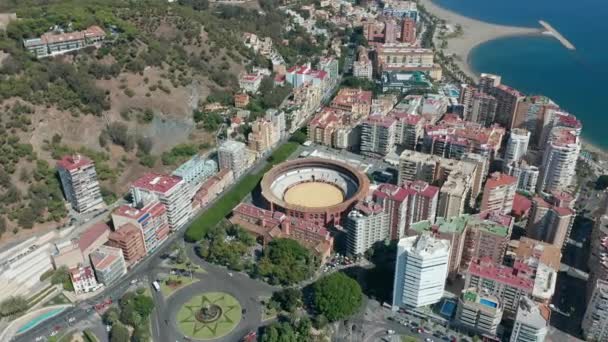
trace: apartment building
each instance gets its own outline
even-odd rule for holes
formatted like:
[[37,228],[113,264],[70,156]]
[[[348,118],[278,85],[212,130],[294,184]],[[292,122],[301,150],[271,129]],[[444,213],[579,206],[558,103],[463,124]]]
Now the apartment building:
[[45,33],[39,38],[24,39],[23,42],[24,47],[37,58],[41,58],[49,56],[53,56],[81,49],[86,47],[99,45],[105,39],[106,35],[101,27],[94,25],[83,31],[63,32],[49,32]]
[[271,121],[264,118],[259,118],[251,123],[251,127],[252,131],[248,134],[248,145],[249,149],[259,153],[264,153],[270,150],[279,140],[279,136],[276,135],[276,130],[275,130]]
[[412,182],[406,182],[401,186],[397,186],[392,184],[382,183],[376,188],[372,194],[372,198],[376,203],[380,204],[389,217],[390,234],[390,238],[394,240],[399,239],[405,236],[407,231],[413,223],[425,220],[434,221],[438,200],[439,189],[422,181],[416,181]]
[[156,173],[147,173],[132,183],[131,188],[131,193],[134,205],[138,208],[142,208],[154,202],[161,202],[165,207],[169,226],[173,231],[182,228],[192,216],[192,210],[190,194],[187,184],[181,177],[165,175]]
[[415,114],[411,114],[404,112],[394,110],[389,113],[389,115],[396,119],[395,134],[395,144],[407,150],[415,150],[418,143],[424,137],[424,127],[426,120],[422,116]]
[[588,341],[604,341],[608,340],[608,282],[604,280],[598,279],[591,287],[592,291],[590,295],[589,299],[582,323],[583,337]]
[[97,290],[100,286],[97,282],[93,269],[89,266],[80,266],[69,269],[69,273],[70,277],[75,293],[79,294],[91,292]]
[[220,169],[227,169],[232,171],[235,179],[239,178],[245,171],[248,165],[246,147],[244,143],[233,140],[227,140],[222,142],[218,148],[218,157]]
[[496,156],[501,147],[502,141],[506,131],[502,127],[495,125],[488,127],[475,123],[462,120],[458,115],[452,114],[446,114],[440,121],[433,125],[426,125],[424,138],[423,151],[432,154],[452,159],[461,159],[464,154],[469,153],[475,153],[490,158]]
[[157,200],[140,209],[126,205],[119,206],[112,214],[113,227],[118,228],[128,224],[135,226],[142,232],[145,249],[146,253],[151,253],[166,240],[170,231],[166,209],[164,205]]
[[434,221],[424,220],[411,225],[408,235],[418,235],[430,233],[439,238],[449,241],[451,246],[450,253],[449,274],[451,278],[467,270],[470,262],[480,258],[488,258],[497,263],[501,263],[505,254],[514,222],[512,217],[495,213],[484,212],[474,215],[466,214],[445,219],[441,217]]
[[488,176],[484,188],[480,210],[485,211],[497,211],[507,215],[512,211],[513,203],[517,187],[517,178],[498,172],[494,172]]
[[232,171],[227,169],[222,169],[217,175],[213,176],[204,182],[203,183],[198,190],[193,199],[192,204],[193,211],[206,206],[230,185],[234,182],[234,177]]
[[131,266],[138,262],[145,257],[147,253],[142,232],[140,228],[130,223],[127,223],[120,226],[114,231],[110,233],[108,240],[107,245],[121,249],[125,260],[128,266]]
[[557,276],[557,272],[552,268],[535,260],[517,260],[512,267],[494,263],[490,258],[484,258],[475,260],[469,264],[465,280],[465,288],[473,287],[484,290],[493,295],[498,297],[503,304],[505,313],[512,315],[516,313],[521,299],[528,296],[539,302],[548,303],[553,295]]
[[398,71],[411,72],[418,71],[428,73],[431,78],[436,80],[441,78],[442,72],[440,66],[434,63],[434,53],[432,49],[426,49],[414,47],[407,43],[388,43],[377,46],[375,58],[375,69],[378,75],[386,71]]
[[351,117],[350,122],[354,123],[368,116],[371,111],[372,97],[372,92],[360,89],[348,88],[341,88],[331,102],[330,107],[331,108],[349,113]]
[[554,245],[560,248],[563,248],[570,234],[576,213],[570,207],[555,205],[557,204],[553,198],[546,200],[536,195],[532,200],[532,206],[527,225],[526,227],[527,235],[537,240],[546,242]]
[[127,270],[123,254],[121,249],[109,246],[102,245],[90,254],[90,259],[96,275],[98,282],[108,286],[116,282],[121,277],[126,274]]
[[[487,127],[491,126],[494,122],[496,116],[497,100],[492,96],[483,92],[475,90],[470,90],[470,88],[466,88],[461,94],[461,104],[463,104],[463,116],[466,121],[477,123]],[[466,91],[471,91],[470,94]]]
[[517,190],[532,193],[536,191],[538,180],[540,172],[538,167],[530,164],[525,160],[523,159],[516,162],[512,162],[506,165],[505,169],[505,173],[516,178],[517,178]]
[[448,241],[435,238],[430,235],[425,234],[420,236],[407,237],[400,240],[397,246],[397,252],[393,292],[393,311],[402,308],[416,308],[433,304],[439,302],[443,295],[445,283],[448,273],[448,268],[450,249],[450,245]]
[[551,312],[550,308],[544,304],[537,303],[526,297],[522,297],[522,298],[517,309],[517,313],[512,331],[510,342],[545,342],[549,328]]
[[518,162],[521,158],[525,156],[527,152],[530,139],[530,132],[524,129],[520,128],[514,128],[510,131],[508,140],[506,146],[504,160],[505,164],[507,165],[513,162]]
[[70,202],[74,210],[83,213],[104,207],[104,203],[101,194],[94,163],[89,159],[81,155],[77,154],[75,155],[65,156],[57,162],[57,167],[66,200]]
[[264,76],[259,73],[248,73],[240,75],[239,80],[239,86],[243,91],[251,94],[255,94],[258,90],[261,84],[261,82]]
[[373,65],[371,59],[369,58],[367,50],[363,47],[359,47],[358,56],[357,60],[353,64],[353,77],[364,78],[372,81],[373,75]]
[[209,159],[202,155],[198,154],[182,164],[170,174],[183,178],[182,179],[187,183],[192,195],[203,181],[215,174],[219,171],[218,163],[213,159]]
[[400,155],[399,170],[399,185],[407,181],[422,180],[428,183],[443,183],[440,189],[437,217],[448,217],[457,216],[463,213],[466,205],[470,204],[472,198],[476,198],[478,193],[473,192],[477,189],[481,189],[483,179],[477,171],[478,164],[472,162],[460,160],[459,161],[413,151],[406,150]]
[[463,289],[459,299],[455,319],[456,324],[470,331],[481,335],[486,334],[492,336],[496,336],[497,330],[503,315],[503,309],[500,301],[497,297],[488,294],[475,288]]
[[390,116],[372,115],[363,120],[361,124],[361,153],[368,156],[383,157],[394,151],[395,145],[395,140],[396,120]]
[[389,237],[390,229],[390,222],[388,213],[383,210],[381,205],[370,202],[361,202],[356,204],[354,208],[349,213],[346,218],[344,227],[347,233],[347,254],[354,255],[362,255],[377,242],[385,241]]
[[567,127],[556,127],[551,132],[551,136],[547,144],[544,148],[541,170],[537,188],[539,192],[549,193],[555,190],[567,190],[571,185],[575,175],[576,165],[581,147],[581,143],[579,137],[575,131]]
[[525,95],[517,90],[501,83],[501,79],[500,76],[486,74],[482,74],[479,83],[480,90],[492,96],[496,99],[496,116],[495,121],[508,129],[512,129],[514,126],[517,111],[520,103],[525,99]]

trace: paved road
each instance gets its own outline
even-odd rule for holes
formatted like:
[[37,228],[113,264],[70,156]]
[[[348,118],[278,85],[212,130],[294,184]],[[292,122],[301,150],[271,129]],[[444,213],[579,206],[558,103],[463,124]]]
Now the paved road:
[[[261,317],[261,307],[259,301],[259,297],[269,297],[277,288],[250,278],[245,274],[237,272],[231,272],[225,268],[205,262],[194,253],[193,245],[189,245],[186,250],[191,260],[205,269],[206,273],[193,275],[201,280],[178,291],[166,299],[158,293],[154,293],[156,308],[152,318],[153,324],[153,335],[154,341],[183,341],[183,336],[179,331],[175,319],[182,305],[194,296],[206,292],[214,291],[225,292],[235,297],[246,311],[243,315],[241,321],[233,331],[227,335],[213,341],[237,341],[250,331],[255,330],[262,324]],[[156,273],[158,277],[161,270]]]
[[[193,222],[218,200],[222,197],[218,196],[219,197],[209,203],[205,209],[201,210],[183,227],[178,231],[171,234],[165,243],[159,248],[146,257],[144,260],[137,264],[123,277],[118,282],[107,287],[100,293],[91,298],[81,302],[76,306],[68,309],[54,317],[41,323],[41,324],[27,332],[15,337],[10,341],[23,342],[29,342],[34,341],[37,336],[49,336],[56,326],[60,326],[64,329],[69,317],[77,317],[77,319],[93,318],[92,308],[95,304],[99,303],[108,298],[117,301],[126,292],[131,288],[131,281],[135,279],[148,279],[148,275],[154,274],[156,267],[161,264],[162,260],[159,256],[170,252],[174,241],[183,241],[184,234],[188,226]],[[253,172],[259,172],[267,163],[265,158],[261,158],[240,177],[241,178]],[[224,194],[230,191],[238,184],[238,179],[223,191]],[[275,148],[282,145],[278,143]]]

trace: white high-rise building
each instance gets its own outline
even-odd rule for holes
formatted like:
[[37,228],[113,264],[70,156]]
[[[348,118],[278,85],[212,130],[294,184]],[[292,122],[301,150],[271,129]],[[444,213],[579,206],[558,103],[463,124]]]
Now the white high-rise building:
[[577,161],[581,147],[581,143],[576,131],[568,127],[557,127],[552,130],[550,138],[545,148],[538,187],[538,192],[550,193],[553,191],[565,191],[571,184],[572,180],[575,175],[575,170]]
[[583,336],[586,340],[593,341],[608,341],[608,282],[600,279],[596,282],[589,300],[582,324]]
[[393,294],[393,309],[396,310],[401,307],[415,308],[432,304],[439,302],[443,296],[445,281],[448,275],[448,267],[450,251],[449,241],[435,238],[427,234],[400,239],[398,245]]
[[347,233],[347,253],[353,255],[360,255],[365,253],[374,243],[388,239],[390,231],[390,222],[388,212],[384,211],[381,205],[371,202],[366,202],[362,203],[358,203],[348,215],[345,222],[345,226]]
[[80,154],[65,156],[57,162],[57,167],[60,178],[66,199],[70,202],[74,210],[82,213],[103,207],[104,203],[101,195],[99,183],[97,177],[94,162]]
[[247,164],[246,147],[244,143],[237,141],[231,140],[227,140],[220,145],[218,149],[218,155],[219,165],[220,169],[228,169],[233,171],[234,177],[235,179],[239,177],[246,169]]
[[187,184],[181,177],[152,173],[147,173],[131,184],[131,191],[133,202],[137,208],[143,208],[157,201],[163,204],[166,208],[169,226],[173,230],[179,229],[185,225],[192,216],[192,206],[189,188]]
[[514,128],[510,132],[506,147],[505,156],[505,166],[512,162],[519,161],[527,152],[528,147],[530,139],[530,132],[524,129],[520,128]]
[[526,297],[522,297],[519,304],[510,341],[513,342],[544,342],[548,331],[548,327],[551,313],[549,308],[546,304],[537,303]]
[[539,168],[533,165],[528,164],[523,158],[521,161],[509,163],[506,167],[505,173],[516,178],[517,178],[517,190],[529,192],[533,194],[536,190],[539,174]]

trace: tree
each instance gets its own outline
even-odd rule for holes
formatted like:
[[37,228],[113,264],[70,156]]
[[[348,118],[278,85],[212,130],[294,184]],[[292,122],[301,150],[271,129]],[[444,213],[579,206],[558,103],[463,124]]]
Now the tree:
[[313,289],[314,296],[313,300],[315,309],[320,313],[326,316],[329,321],[334,321],[343,319],[355,313],[361,305],[362,301],[362,293],[361,288],[357,282],[349,277],[342,273],[336,273],[322,278],[314,284]]
[[296,241],[291,239],[280,239],[273,239],[264,251],[264,255],[255,266],[254,275],[267,277],[270,283],[275,284],[291,285],[302,281],[310,277],[313,273],[316,266],[316,262],[309,250],[305,248]]
[[296,143],[302,144],[308,140],[308,136],[303,132],[301,130],[297,130],[297,131],[293,133],[291,137],[290,136],[289,141],[298,142]]
[[276,302],[282,310],[289,312],[293,312],[301,305],[302,295],[301,291],[298,289],[292,288],[289,288],[274,292],[271,298],[271,301]]
[[608,175],[602,175],[600,176],[599,176],[596,182],[595,187],[596,190],[606,190],[604,189],[608,188]]
[[109,308],[104,314],[102,318],[103,319],[103,323],[107,325],[112,325],[119,321],[119,316],[120,314],[118,308],[114,307]]
[[112,325],[112,328],[110,334],[110,342],[129,342],[130,336],[129,331],[126,326],[119,322],[117,322]]
[[154,302],[152,298],[148,296],[139,294],[141,295],[137,295],[134,299],[134,309],[140,314],[142,318],[147,319],[153,310],[154,308]]
[[11,296],[0,303],[0,317],[15,316],[26,311],[29,307],[28,302],[26,299],[20,296]]

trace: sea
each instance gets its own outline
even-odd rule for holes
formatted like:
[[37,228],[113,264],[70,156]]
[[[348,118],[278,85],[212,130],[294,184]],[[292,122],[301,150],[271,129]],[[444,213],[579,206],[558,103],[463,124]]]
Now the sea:
[[579,0],[575,1],[553,0],[433,0],[437,5],[468,17],[496,24],[531,27],[540,27],[538,21],[542,19],[548,22],[577,48],[573,51],[568,50],[554,38],[546,36],[526,36],[502,38],[484,43],[474,48],[469,57],[469,63],[475,72],[500,74],[504,83],[530,95],[537,94],[545,95],[552,99],[565,110],[577,116],[583,123],[583,136],[584,140],[607,151],[608,145],[608,0]]

